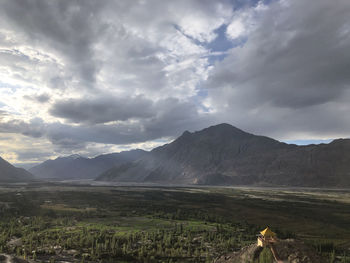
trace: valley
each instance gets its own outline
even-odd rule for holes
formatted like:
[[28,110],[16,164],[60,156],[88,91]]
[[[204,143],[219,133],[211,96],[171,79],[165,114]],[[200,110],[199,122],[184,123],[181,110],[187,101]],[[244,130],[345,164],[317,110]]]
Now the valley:
[[68,262],[212,262],[220,256],[237,251],[246,246],[256,243],[256,234],[267,226],[274,230],[281,239],[296,238],[311,247],[327,262],[350,262],[350,190],[299,188],[220,187],[136,185],[97,186],[85,184],[41,183],[37,182],[23,185],[3,185],[0,189],[0,209],[1,213],[0,226],[0,252],[26,262]]

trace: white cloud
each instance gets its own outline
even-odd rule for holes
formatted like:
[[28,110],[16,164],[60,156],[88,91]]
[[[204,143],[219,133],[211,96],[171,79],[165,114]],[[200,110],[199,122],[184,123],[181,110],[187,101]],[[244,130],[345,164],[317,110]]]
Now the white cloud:
[[243,23],[240,19],[236,19],[232,21],[227,28],[227,34],[230,38],[235,39],[243,35],[244,34],[246,29],[244,24]]
[[258,19],[260,19],[268,9],[268,8],[263,2],[259,2],[258,4],[252,7],[247,7],[243,9],[238,10],[233,13],[231,20],[227,27],[226,33],[228,38],[234,40],[238,38],[246,37],[257,27],[259,22]]

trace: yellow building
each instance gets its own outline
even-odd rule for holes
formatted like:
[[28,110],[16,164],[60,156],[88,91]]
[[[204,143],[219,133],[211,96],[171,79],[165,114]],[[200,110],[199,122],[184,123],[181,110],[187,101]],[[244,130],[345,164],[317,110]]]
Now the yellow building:
[[261,247],[264,247],[270,243],[272,243],[276,241],[276,233],[272,232],[269,227],[268,227],[259,233],[257,240],[257,245]]

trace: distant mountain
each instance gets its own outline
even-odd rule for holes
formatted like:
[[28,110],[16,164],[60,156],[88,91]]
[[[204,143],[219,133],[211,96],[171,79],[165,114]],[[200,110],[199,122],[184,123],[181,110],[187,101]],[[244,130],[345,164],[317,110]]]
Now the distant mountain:
[[193,133],[186,131],[177,139],[169,144],[156,148],[142,158],[133,162],[123,164],[108,170],[99,176],[96,180],[107,181],[138,182],[150,182],[184,184],[232,185],[274,185],[297,186],[338,187],[350,186],[350,139],[340,139],[328,144],[301,146],[286,144],[264,136],[257,136],[243,131],[228,124],[221,124]]
[[93,179],[103,172],[112,167],[118,165],[136,160],[142,157],[146,152],[138,149],[139,150],[124,151],[124,152],[100,155],[94,158],[88,158],[82,157],[78,155],[71,155],[67,157],[60,157],[54,160],[48,160],[28,170],[38,178],[57,179],[65,180],[74,179]]
[[34,176],[24,169],[15,167],[0,157],[0,183],[16,183],[32,181],[34,180]]

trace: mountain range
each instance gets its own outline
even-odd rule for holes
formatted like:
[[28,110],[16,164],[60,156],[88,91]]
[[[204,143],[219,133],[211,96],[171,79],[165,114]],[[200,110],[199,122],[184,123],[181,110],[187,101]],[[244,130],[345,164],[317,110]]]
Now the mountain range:
[[131,162],[142,157],[146,152],[138,149],[139,150],[123,151],[125,152],[106,154],[102,155],[92,158],[86,158],[79,155],[73,155],[66,157],[59,157],[54,160],[48,160],[40,164],[29,169],[29,172],[36,176],[37,178],[48,179],[68,180],[73,179],[94,179],[103,172],[110,168],[121,164],[127,162]]
[[77,155],[48,160],[32,168],[28,171],[14,166],[0,158],[0,182],[25,182],[37,179],[52,179],[59,180],[82,179],[94,179],[102,181],[174,184],[227,185],[293,186],[314,187],[350,187],[350,139],[338,139],[326,144],[300,146],[283,143],[268,137],[248,133],[228,124],[221,124],[194,132],[185,131],[182,135],[172,142],[156,148],[149,152],[141,150],[134,150],[117,153],[100,155],[93,158],[87,158]]
[[243,131],[228,124],[220,124],[193,133],[186,131],[173,142],[154,149],[137,160],[114,167],[101,174],[96,180],[105,181],[134,182],[151,182],[167,184],[194,184],[217,185],[267,185],[290,186],[321,187],[350,187],[350,139],[338,139],[328,144],[300,146],[283,143],[267,137],[254,135]]
[[35,180],[34,176],[24,169],[15,167],[0,157],[0,183],[12,183],[23,182],[27,182]]

